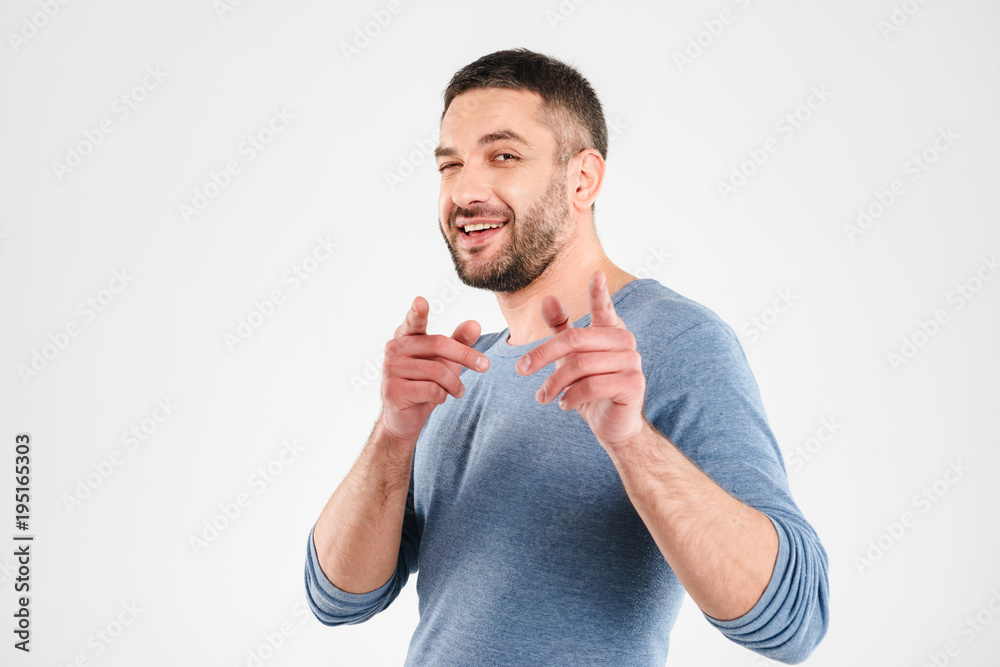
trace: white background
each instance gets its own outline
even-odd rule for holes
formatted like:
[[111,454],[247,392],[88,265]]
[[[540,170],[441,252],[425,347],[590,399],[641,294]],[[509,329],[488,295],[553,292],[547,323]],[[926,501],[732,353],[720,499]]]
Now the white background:
[[[401,665],[417,617],[414,578],[390,608],[364,625],[327,628],[304,612],[303,568],[308,530],[364,444],[379,407],[379,354],[416,294],[432,301],[434,334],[476,318],[487,333],[505,327],[492,294],[458,285],[436,222],[437,174],[425,151],[438,126],[444,88],[455,70],[494,50],[524,45],[576,65],[595,87],[613,126],[606,182],[596,209],[598,233],[611,259],[633,274],[641,272],[719,312],[739,333],[786,459],[793,493],[830,553],[831,630],[807,665],[922,665],[954,643],[937,664],[993,665],[1000,647],[1000,573],[996,348],[1000,286],[988,261],[1000,252],[996,213],[1000,106],[999,5],[983,0],[809,3],[780,0],[696,3],[401,2],[393,15],[384,3],[244,2],[235,8],[210,1],[51,3],[16,0],[0,8],[0,417],[3,541],[13,545],[13,442],[22,431],[32,435],[32,653],[12,649],[13,546],[1,550],[3,665],[253,665],[262,645],[266,665]],[[721,637],[688,599],[672,635],[670,665],[761,665],[767,662]],[[274,289],[284,302],[239,345],[225,341]],[[191,539],[243,492],[251,503],[199,550]],[[231,159],[241,168],[194,216],[181,213]],[[292,439],[301,450],[265,486],[257,476]],[[109,645],[96,638],[133,602],[142,612]],[[339,245],[325,262],[307,263],[320,237]],[[762,165],[742,164],[771,137],[778,143]],[[718,187],[742,168],[750,177],[725,198]],[[280,133],[267,134],[275,109],[293,116]],[[270,142],[250,160],[244,141],[259,133]],[[178,406],[162,423],[152,421],[158,398]],[[374,36],[348,57],[343,48],[367,27]],[[121,434],[146,426],[145,440],[130,450]],[[296,287],[285,273],[304,264],[315,270]],[[881,214],[853,232],[860,206]],[[288,635],[272,653],[265,641],[283,626]],[[781,120],[797,112],[801,121],[790,137]],[[114,129],[88,145],[105,118]],[[981,611],[979,631],[962,624]],[[926,171],[913,167],[927,149]]]

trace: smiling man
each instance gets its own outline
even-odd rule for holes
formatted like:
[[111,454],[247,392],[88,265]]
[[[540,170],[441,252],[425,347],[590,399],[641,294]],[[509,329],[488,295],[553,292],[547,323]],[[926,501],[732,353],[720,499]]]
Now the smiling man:
[[546,56],[521,49],[487,55],[457,72],[447,88],[437,158],[441,179],[439,226],[459,276],[467,285],[493,291],[508,327],[486,335],[475,321],[462,322],[450,336],[426,333],[429,303],[419,296],[385,348],[381,412],[358,460],[323,509],[308,537],[305,577],[310,606],[319,620],[328,625],[363,622],[388,606],[415,571],[421,619],[410,641],[406,665],[663,665],[672,629],[686,590],[711,624],[732,641],[770,658],[794,664],[808,657],[825,634],[828,622],[827,555],[790,494],[785,468],[746,358],[732,329],[710,310],[649,278],[638,279],[610,262],[596,236],[592,214],[605,174],[607,131],[601,106],[590,85],[575,69]]

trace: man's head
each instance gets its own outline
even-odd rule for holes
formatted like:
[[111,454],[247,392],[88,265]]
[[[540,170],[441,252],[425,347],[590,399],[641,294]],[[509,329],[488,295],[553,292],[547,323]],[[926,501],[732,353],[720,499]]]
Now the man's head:
[[[447,87],[441,126],[441,143],[436,152],[441,181],[439,224],[460,278],[468,285],[497,292],[514,292],[524,288],[540,276],[566,246],[575,240],[579,219],[592,221],[593,203],[602,184],[607,147],[607,131],[601,105],[589,83],[572,67],[543,55],[520,49],[489,54],[457,72]],[[477,223],[503,224],[499,229],[467,235],[462,226]]]
[[479,59],[456,72],[444,92],[443,122],[451,103],[459,95],[473,89],[488,88],[530,91],[539,95],[542,101],[539,110],[541,120],[557,138],[559,164],[565,166],[573,155],[586,148],[595,148],[606,161],[608,137],[607,127],[600,101],[588,81],[574,68],[551,57],[521,48],[495,52]]

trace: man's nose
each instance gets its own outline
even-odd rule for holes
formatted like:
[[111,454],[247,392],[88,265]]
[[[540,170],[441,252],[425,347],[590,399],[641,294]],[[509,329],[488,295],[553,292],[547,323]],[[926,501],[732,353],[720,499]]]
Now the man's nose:
[[488,202],[492,195],[490,180],[485,168],[472,165],[465,165],[455,181],[452,192],[452,201],[461,208],[469,208],[474,204]]

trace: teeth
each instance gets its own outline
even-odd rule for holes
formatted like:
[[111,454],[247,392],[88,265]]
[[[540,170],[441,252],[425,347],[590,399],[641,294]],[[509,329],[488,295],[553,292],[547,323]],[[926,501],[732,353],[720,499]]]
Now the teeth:
[[463,228],[466,233],[479,230],[497,228],[502,226],[506,224],[505,222],[501,223],[490,223],[488,224],[482,223],[464,226]]

